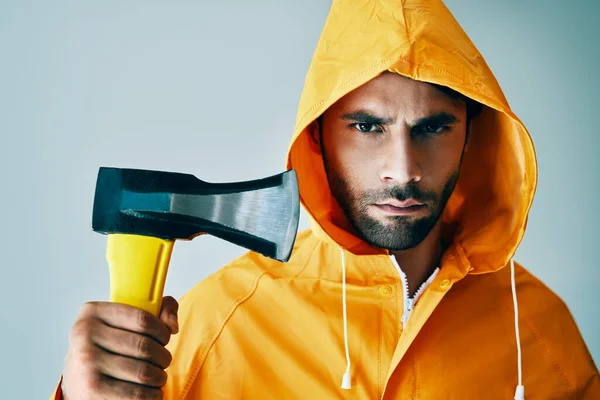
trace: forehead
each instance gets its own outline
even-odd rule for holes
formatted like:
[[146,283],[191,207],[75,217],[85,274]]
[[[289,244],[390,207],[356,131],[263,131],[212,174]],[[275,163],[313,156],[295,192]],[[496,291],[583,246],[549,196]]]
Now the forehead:
[[339,100],[331,107],[332,109],[370,106],[375,107],[392,107],[396,109],[427,109],[440,107],[445,108],[447,107],[459,110],[464,108],[464,104],[431,84],[411,79],[398,74],[386,71],[380,75],[347,94]]

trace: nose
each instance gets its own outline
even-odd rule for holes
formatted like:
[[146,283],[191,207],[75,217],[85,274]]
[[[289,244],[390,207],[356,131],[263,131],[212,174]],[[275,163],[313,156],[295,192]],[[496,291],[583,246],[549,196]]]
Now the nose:
[[422,172],[419,166],[417,151],[416,151],[412,142],[408,135],[390,135],[389,139],[383,146],[382,152],[383,162],[379,174],[382,181],[387,184],[393,184],[404,185],[410,182],[419,182],[422,177]]

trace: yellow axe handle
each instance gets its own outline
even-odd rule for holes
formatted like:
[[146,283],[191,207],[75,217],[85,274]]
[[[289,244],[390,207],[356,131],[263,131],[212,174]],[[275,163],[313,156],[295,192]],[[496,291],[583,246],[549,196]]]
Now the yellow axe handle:
[[172,252],[174,241],[147,236],[128,234],[108,234],[108,239],[106,256],[109,265],[110,279],[110,301],[130,305],[147,311],[156,316],[160,313],[166,277]]

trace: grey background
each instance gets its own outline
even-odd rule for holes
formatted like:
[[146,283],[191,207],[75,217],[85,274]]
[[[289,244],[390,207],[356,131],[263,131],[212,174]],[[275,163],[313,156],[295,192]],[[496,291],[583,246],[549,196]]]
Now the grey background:
[[[104,258],[106,238],[91,231],[91,210],[98,166],[112,166],[161,169],[193,173],[207,181],[229,181],[251,179],[282,172],[306,71],[329,8],[329,0],[281,1],[82,1],[0,0],[0,145],[2,290],[0,378],[3,398],[34,399],[47,398],[58,380],[68,343],[69,329],[82,302],[108,299],[108,272]],[[597,363],[600,359],[598,208],[598,121],[599,87],[595,69],[600,59],[599,2],[532,1],[448,0],[447,4],[487,60],[501,84],[511,104],[533,134],[540,165],[539,185],[526,236],[516,258],[566,300]],[[179,297],[197,282],[245,251],[215,238],[206,237],[176,244],[165,293]],[[300,228],[309,226],[303,214]]]

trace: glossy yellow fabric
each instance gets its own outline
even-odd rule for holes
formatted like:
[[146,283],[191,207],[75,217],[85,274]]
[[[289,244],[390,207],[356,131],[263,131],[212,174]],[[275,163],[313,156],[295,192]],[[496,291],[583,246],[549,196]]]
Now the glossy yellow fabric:
[[[302,204],[311,216],[311,229],[300,233],[290,262],[282,264],[249,252],[197,285],[181,299],[180,332],[168,346],[174,355],[164,399],[314,399],[512,399],[517,383],[517,356],[509,263],[521,241],[537,183],[537,165],[531,138],[519,118],[514,114],[486,62],[442,2],[435,0],[334,0],[305,82],[286,165],[298,172]],[[414,79],[448,86],[486,105],[474,124],[459,181],[442,218],[453,242],[443,257],[440,273],[419,300],[406,327],[401,324],[403,301],[400,279],[387,253],[373,248],[331,220],[338,210],[327,185],[319,148],[307,132],[307,126],[338,99],[384,71],[392,71]],[[600,399],[600,382],[597,369],[565,304],[518,263],[516,270],[526,399]],[[346,363],[343,337],[341,263],[341,249],[346,252],[349,350],[351,359],[352,390],[340,389]]]

